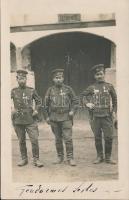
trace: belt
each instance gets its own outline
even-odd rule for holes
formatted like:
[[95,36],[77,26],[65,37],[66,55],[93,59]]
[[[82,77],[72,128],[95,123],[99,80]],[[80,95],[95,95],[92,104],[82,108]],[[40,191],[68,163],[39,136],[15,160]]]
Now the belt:
[[59,114],[68,113],[69,111],[70,110],[66,110],[60,109],[62,110],[51,110],[51,112]]

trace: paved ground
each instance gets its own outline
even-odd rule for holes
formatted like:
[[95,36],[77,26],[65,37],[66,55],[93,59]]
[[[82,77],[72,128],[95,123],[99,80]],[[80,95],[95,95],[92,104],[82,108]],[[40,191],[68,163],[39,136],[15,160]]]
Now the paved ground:
[[[43,168],[37,168],[32,165],[31,154],[31,147],[30,142],[27,138],[27,144],[29,160],[29,164],[23,167],[19,167],[16,165],[19,158],[19,148],[17,139],[14,133],[12,135],[12,147],[13,169],[13,178],[14,182],[65,182],[82,181],[103,180],[118,179],[118,165],[111,165],[103,163],[96,165],[92,164],[93,160],[96,158],[96,154],[93,135],[87,122],[83,120],[84,121],[78,121],[74,122],[73,135],[74,149],[74,153],[77,166],[75,167],[68,166],[66,163],[59,165],[54,165],[53,162],[56,158],[56,153],[55,148],[54,137],[49,126],[46,124],[40,123],[39,125],[40,137],[39,135],[40,157],[41,161],[45,164]],[[112,154],[114,159],[118,161],[117,154],[117,142],[116,131],[113,144],[113,152]]]

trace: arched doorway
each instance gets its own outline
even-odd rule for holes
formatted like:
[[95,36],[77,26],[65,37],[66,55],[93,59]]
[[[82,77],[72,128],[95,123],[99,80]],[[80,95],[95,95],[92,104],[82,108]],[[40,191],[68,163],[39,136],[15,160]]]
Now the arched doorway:
[[[93,77],[91,77],[90,69],[94,65],[100,63],[104,63],[108,70],[112,64],[111,60],[112,48],[115,44],[109,40],[97,35],[81,32],[68,32],[66,33],[58,33],[41,38],[31,43],[23,48],[22,55],[24,51],[27,47],[30,52],[31,61],[30,65],[33,72],[34,70],[35,78],[35,87],[39,94],[44,100],[44,96],[48,87],[52,85],[51,75],[51,71],[56,68],[63,68],[65,72],[65,83],[69,85],[74,89],[75,93],[79,96],[82,91],[90,84],[93,82]],[[80,107],[76,119],[87,119],[87,111],[86,111]]]
[[104,63],[108,67],[110,67],[111,51],[111,46],[112,42],[102,37],[95,35],[87,33],[77,32],[69,32],[65,33],[60,33],[51,35],[37,40],[30,44],[31,58],[31,67],[35,74],[35,80],[36,88],[38,92],[43,97],[48,87],[52,84],[51,79],[51,71],[55,68],[63,68],[65,71],[65,83],[71,86],[75,91],[78,96],[92,81],[92,77],[90,77],[90,68],[94,65],[100,63]]

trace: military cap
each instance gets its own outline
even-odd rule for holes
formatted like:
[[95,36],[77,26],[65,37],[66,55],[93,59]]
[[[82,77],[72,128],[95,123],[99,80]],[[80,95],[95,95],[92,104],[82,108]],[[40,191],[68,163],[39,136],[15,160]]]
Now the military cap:
[[58,75],[59,76],[63,76],[64,74],[64,69],[55,69],[53,70],[52,71],[52,76],[54,77]]
[[105,71],[105,67],[104,64],[98,64],[94,66],[91,68],[91,70],[94,74],[101,71]]
[[23,69],[20,69],[15,72],[17,72],[17,76],[22,76],[27,77],[25,76],[29,73],[27,71]]

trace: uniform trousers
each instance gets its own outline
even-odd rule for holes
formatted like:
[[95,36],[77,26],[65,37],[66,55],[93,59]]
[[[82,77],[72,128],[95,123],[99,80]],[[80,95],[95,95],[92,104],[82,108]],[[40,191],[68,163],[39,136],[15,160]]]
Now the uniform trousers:
[[26,138],[26,134],[27,132],[30,139],[32,147],[32,150],[33,158],[37,158],[38,160],[39,156],[39,150],[38,137],[39,135],[37,123],[35,122],[36,123],[24,125],[20,124],[14,125],[14,128],[17,135],[19,141],[19,145],[22,159],[27,159],[27,155]]
[[104,158],[103,157],[103,151],[102,136],[102,132],[104,136],[104,149],[105,157],[106,159],[110,159],[112,150],[113,133],[113,121],[111,116],[100,117],[96,117],[90,116],[90,122],[91,128],[94,134],[95,140],[95,145],[98,157]]
[[70,120],[66,120],[68,121],[51,122],[51,127],[52,131],[54,134],[55,138],[55,142],[57,154],[59,158],[63,159],[64,157],[64,152],[63,141],[64,141],[66,149],[67,160],[73,159],[73,149],[72,132],[72,121]]

